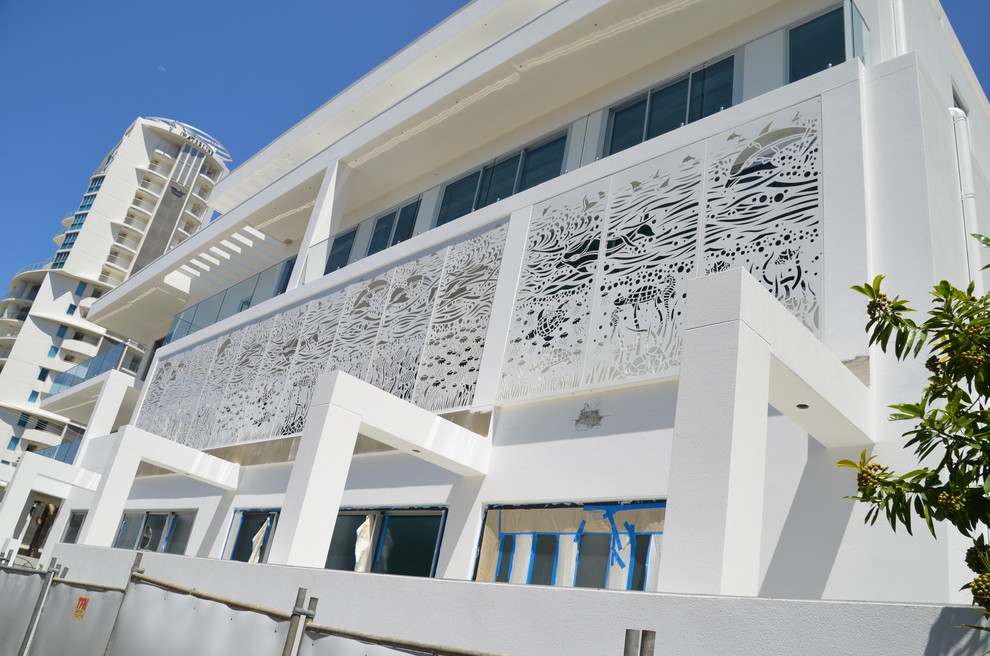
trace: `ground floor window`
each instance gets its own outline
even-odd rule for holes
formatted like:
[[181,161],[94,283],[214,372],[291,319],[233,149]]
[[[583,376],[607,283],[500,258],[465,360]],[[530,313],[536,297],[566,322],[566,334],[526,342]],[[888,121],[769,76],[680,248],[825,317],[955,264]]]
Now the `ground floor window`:
[[[155,512],[124,512],[113,547],[185,555],[195,518],[195,511]],[[76,514],[81,514],[84,520],[85,513],[73,513],[66,534],[66,542],[71,534],[74,541],[78,534],[78,526],[72,534]],[[82,526],[82,518],[77,525]]]
[[87,515],[87,511],[72,511],[69,518],[62,542],[69,544],[74,544],[76,543],[83,524]]
[[660,541],[663,531],[666,503],[662,501],[643,502],[513,507],[491,506],[486,512],[476,577],[480,581],[634,590],[644,590],[658,563]]
[[267,562],[268,553],[272,537],[275,531],[279,516],[279,509],[253,509],[251,510],[240,510],[235,513],[230,535],[235,536],[232,542],[229,542],[229,559],[244,562]]
[[338,515],[325,567],[333,569],[428,577],[435,575],[445,516],[445,509],[429,508],[430,509],[342,510]]

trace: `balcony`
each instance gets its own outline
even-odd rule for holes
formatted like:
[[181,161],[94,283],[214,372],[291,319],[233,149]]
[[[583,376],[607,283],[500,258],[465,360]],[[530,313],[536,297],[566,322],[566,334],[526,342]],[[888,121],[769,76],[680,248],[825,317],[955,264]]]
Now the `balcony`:
[[26,320],[29,314],[29,309],[8,309],[1,313],[0,314],[0,320],[19,324]]
[[16,339],[19,334],[19,330],[15,329],[7,328],[0,328],[0,340],[12,340]]
[[122,218],[117,216],[111,219],[111,223],[122,226],[125,226],[129,229],[144,234],[147,228],[147,221],[146,221],[129,213]]
[[174,317],[165,341],[166,344],[227,318],[252,306],[281,294],[285,291],[292,268],[296,258],[292,257],[251,277],[188,308]]
[[0,361],[5,361],[9,356],[11,352],[11,349],[7,348],[9,349],[0,349]]
[[149,216],[153,212],[155,208],[155,204],[147,200],[137,197],[132,201],[132,207],[148,214]]
[[136,252],[140,245],[140,240],[120,234],[114,240],[115,244]]
[[15,277],[27,272],[36,271],[41,271],[49,269],[51,267],[54,258],[50,258],[45,261],[27,265],[18,269],[14,275]]
[[80,356],[84,359],[89,359],[95,357],[98,352],[98,343],[91,342],[83,339],[63,339],[61,346],[62,349],[72,354]]
[[34,427],[30,424],[22,430],[21,439],[33,443],[52,447],[60,444],[62,439],[62,435],[61,431],[49,425],[45,422],[41,422]]
[[72,387],[113,369],[136,377],[143,351],[133,345],[122,343],[54,377],[49,392],[49,397],[54,396]]
[[120,269],[126,273],[129,269],[132,263],[132,260],[119,255],[112,254],[107,256],[105,264]]
[[98,278],[101,283],[114,287],[122,283],[125,277],[112,272],[104,272]]
[[164,189],[162,186],[154,184],[148,180],[143,180],[139,185],[140,188],[144,190],[157,196],[160,196]]
[[37,450],[33,452],[37,455],[55,460],[61,462],[69,464],[73,463],[82,440],[76,439],[75,440],[63,442],[55,446],[52,446]]
[[185,208],[185,212],[197,219],[201,219],[205,213],[205,207],[189,203]]

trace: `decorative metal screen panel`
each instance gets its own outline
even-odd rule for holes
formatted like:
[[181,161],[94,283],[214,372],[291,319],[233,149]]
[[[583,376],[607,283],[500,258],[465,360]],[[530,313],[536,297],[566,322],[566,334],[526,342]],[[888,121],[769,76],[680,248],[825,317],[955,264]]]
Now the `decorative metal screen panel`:
[[795,315],[817,334],[820,330],[819,298],[822,274],[820,104],[815,99],[708,140],[711,152],[707,179],[703,269],[706,274],[742,265],[758,279]]
[[[492,303],[506,228],[502,223],[452,246],[401,264],[371,279],[357,282],[270,317],[162,359],[152,377],[136,426],[200,449],[294,434],[301,432],[318,375],[341,369],[405,399],[413,400],[417,383],[423,388],[418,401],[435,411],[465,407],[471,402]],[[430,393],[430,382],[452,353],[468,364],[441,387],[443,393]]]
[[602,179],[534,207],[532,220],[506,352],[500,395],[502,399],[565,391],[579,386],[587,341],[593,288],[597,272],[603,222],[607,204],[609,181]]
[[433,411],[468,406],[472,400],[485,343],[506,232],[505,224],[485,233],[449,247],[443,277],[420,364],[413,400],[416,405]]

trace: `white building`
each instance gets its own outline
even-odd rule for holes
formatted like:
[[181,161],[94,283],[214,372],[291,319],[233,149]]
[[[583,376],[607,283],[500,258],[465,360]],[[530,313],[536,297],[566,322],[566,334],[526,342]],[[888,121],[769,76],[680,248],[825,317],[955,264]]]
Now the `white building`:
[[[73,465],[23,457],[0,508],[0,537],[14,536],[33,492],[65,499],[46,548],[82,577],[126,571],[127,553],[103,548],[149,549],[143,565],[155,575],[253,601],[300,582],[332,599],[332,624],[436,643],[515,654],[607,652],[618,625],[656,629],[668,653],[815,653],[827,640],[833,653],[910,653],[937,648],[932,622],[972,622],[975,618],[943,604],[968,603],[962,539],[941,528],[938,541],[863,525],[851,475],[834,464],[867,449],[895,468],[910,466],[898,425],[886,422],[886,405],[914,397],[926,377],[920,363],[900,363],[867,346],[864,303],[848,288],[884,272],[898,294],[921,301],[936,280],[966,281],[987,260],[966,235],[990,230],[990,106],[937,3],[894,0],[664,0],[476,0],[347,89],[220,181],[209,200],[221,217],[93,303],[90,319],[144,344],[165,338],[144,385],[122,372],[107,372],[44,400],[43,410],[88,413],[89,429]],[[844,630],[848,618],[885,627],[883,634]],[[140,393],[133,415],[120,416],[121,402]],[[409,612],[410,603],[435,610],[429,617]],[[417,579],[324,570],[424,576]],[[261,561],[293,570],[223,560]]]
[[[26,450],[46,449],[46,455],[65,461],[74,454],[88,418],[65,407],[55,411],[41,407],[53,384],[56,391],[75,381],[88,370],[118,368],[137,374],[144,352],[142,348],[90,321],[87,315],[94,300],[200,229],[212,217],[206,201],[215,184],[225,172],[229,156],[220,144],[195,128],[169,119],[138,118],[91,175],[78,208],[61,220],[64,230],[55,237],[57,251],[49,260],[21,268],[11,281],[10,292],[0,303],[0,427],[5,432],[0,454],[0,466],[11,466]],[[0,487],[8,479],[0,473]]]

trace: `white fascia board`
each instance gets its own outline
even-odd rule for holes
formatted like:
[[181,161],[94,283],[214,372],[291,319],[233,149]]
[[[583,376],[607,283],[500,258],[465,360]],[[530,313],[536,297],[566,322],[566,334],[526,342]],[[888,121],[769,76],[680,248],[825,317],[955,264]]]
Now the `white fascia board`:
[[196,480],[228,490],[237,490],[241,466],[132,426],[123,426],[120,431],[121,447],[136,452],[142,461],[188,476]]

